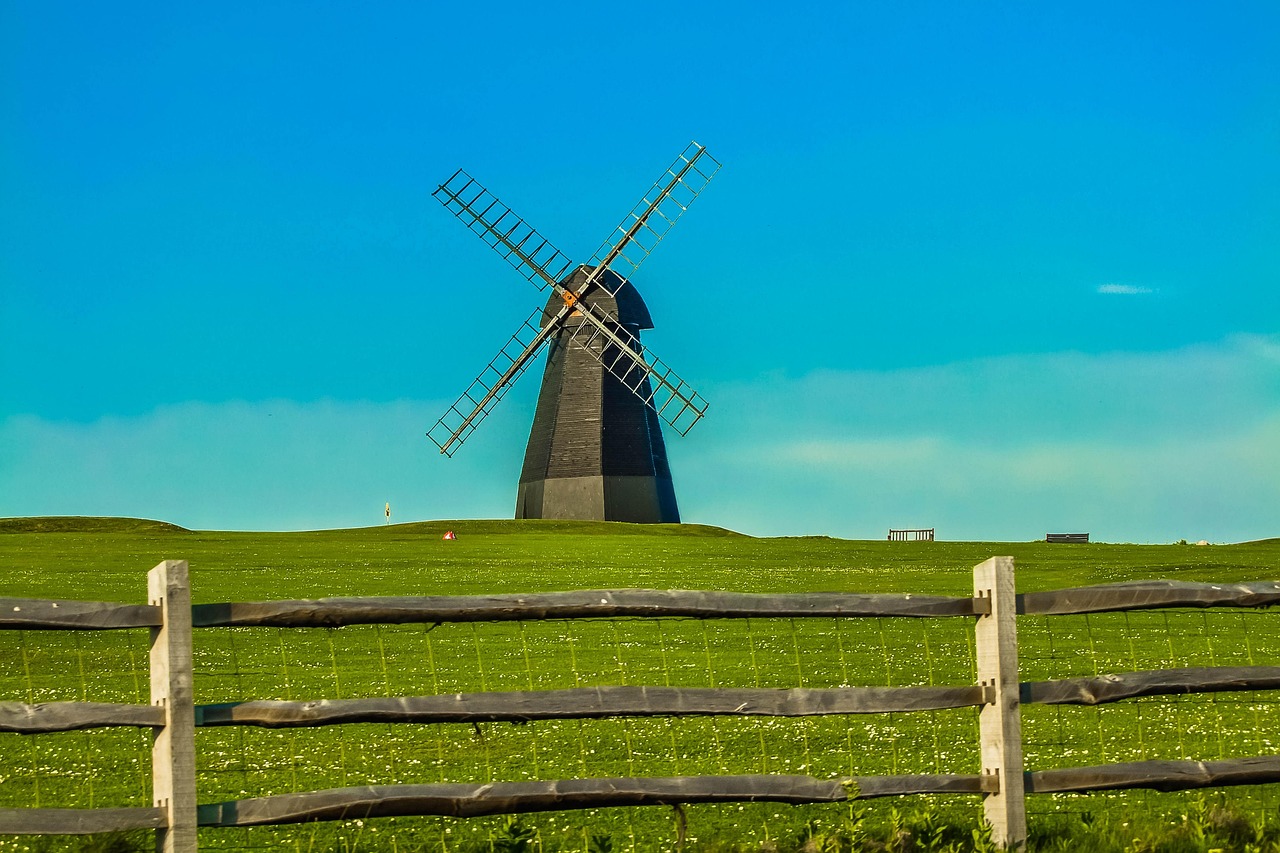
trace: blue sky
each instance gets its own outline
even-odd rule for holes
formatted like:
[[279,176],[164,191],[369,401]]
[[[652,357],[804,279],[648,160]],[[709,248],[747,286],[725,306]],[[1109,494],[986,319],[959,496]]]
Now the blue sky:
[[397,520],[509,516],[538,383],[528,375],[453,460],[440,457],[422,434],[542,297],[429,196],[456,168],[464,167],[570,256],[584,261],[691,138],[726,165],[636,278],[658,326],[644,340],[710,400],[710,414],[686,438],[668,437],[684,519],[765,535],[817,534],[880,539],[887,527],[936,526],[940,538],[1024,540],[1083,529],[1106,541],[1241,540],[1280,535],[1280,7],[1273,3],[1173,4],[858,3],[823,6],[636,4],[98,4],[0,1],[0,515],[85,514],[157,517],[194,528],[297,529],[378,524],[388,500]]

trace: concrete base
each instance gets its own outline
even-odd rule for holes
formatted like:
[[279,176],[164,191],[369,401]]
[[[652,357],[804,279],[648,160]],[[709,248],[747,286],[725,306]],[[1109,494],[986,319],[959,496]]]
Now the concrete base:
[[516,519],[531,518],[594,520],[604,519],[636,523],[680,523],[672,480],[650,476],[587,476],[532,481],[519,484],[515,515]]

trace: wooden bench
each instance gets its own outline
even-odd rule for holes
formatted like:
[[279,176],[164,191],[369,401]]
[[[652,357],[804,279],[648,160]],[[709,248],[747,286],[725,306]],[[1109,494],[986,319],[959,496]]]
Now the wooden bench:
[[1045,541],[1049,543],[1089,543],[1089,533],[1050,533],[1046,534]]
[[890,529],[888,535],[888,541],[934,541],[934,529],[914,529],[898,530]]

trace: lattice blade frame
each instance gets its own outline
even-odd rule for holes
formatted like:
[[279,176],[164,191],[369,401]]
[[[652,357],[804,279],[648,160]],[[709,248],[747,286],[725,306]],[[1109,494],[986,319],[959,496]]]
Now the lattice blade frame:
[[[625,280],[630,278],[720,169],[721,165],[696,142],[691,142],[602,244],[593,256],[591,264],[597,267],[606,266]],[[603,281],[595,280],[596,284],[604,287]]]
[[528,280],[540,288],[556,287],[574,265],[572,261],[485,188],[464,171],[460,169],[434,192],[433,196]]
[[540,327],[539,321],[543,312],[540,308],[531,313],[463,393],[426,434],[439,448],[442,454],[451,457],[502,398],[508,389],[522,374],[549,338],[551,327]]
[[645,350],[637,337],[624,328],[589,311],[583,313],[589,320],[574,327],[570,334],[571,340],[581,345],[629,390],[657,412],[668,425],[683,436],[703,417],[707,408],[706,400],[657,356]]

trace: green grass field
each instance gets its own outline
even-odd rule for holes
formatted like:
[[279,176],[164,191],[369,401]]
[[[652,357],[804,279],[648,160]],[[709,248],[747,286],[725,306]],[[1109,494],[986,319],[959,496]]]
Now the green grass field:
[[[1020,591],[1158,578],[1223,582],[1280,578],[1280,540],[1222,546],[1048,545],[1044,543],[895,543],[806,538],[756,539],[714,528],[561,522],[455,521],[307,533],[191,532],[157,522],[103,519],[0,519],[0,595],[143,602],[146,570],[164,558],[189,560],[195,603],[335,596],[462,594],[640,587],[769,592],[832,591],[970,595],[973,566],[994,554],[1016,557]],[[197,703],[263,698],[330,698],[627,684],[770,687],[973,683],[972,621],[956,620],[635,620],[317,629],[196,629]],[[732,773],[805,773],[820,777],[919,772],[977,772],[975,711],[801,719],[653,719],[426,726],[352,725],[310,730],[208,729],[197,732],[201,802],[359,784]],[[1156,758],[1214,758],[1275,753],[1280,742],[1280,697],[1248,693],[1138,700],[1100,708],[1026,707],[1024,725],[1028,769]],[[1155,612],[1019,620],[1023,680],[1202,665],[1280,664],[1280,622],[1272,612]],[[513,827],[499,819],[404,818],[299,827],[202,831],[202,847],[375,850],[670,850],[676,845],[678,822],[668,808],[529,815]],[[0,805],[105,806],[149,804],[148,734],[131,729],[38,736],[0,735]],[[882,837],[913,821],[916,839],[977,824],[977,799],[962,797],[795,808],[767,804],[688,807],[685,850],[788,850],[866,829]],[[0,632],[0,700],[146,701],[146,631],[108,632]],[[1182,815],[1229,809],[1255,821],[1276,821],[1277,791],[1256,787],[1212,795],[1132,793],[1031,798],[1032,830],[1040,849],[1053,849],[1064,821],[1102,825],[1123,836],[1127,818],[1177,832]],[[0,849],[45,849],[50,841],[0,839]]]

